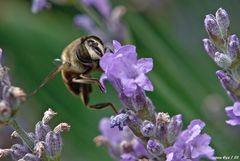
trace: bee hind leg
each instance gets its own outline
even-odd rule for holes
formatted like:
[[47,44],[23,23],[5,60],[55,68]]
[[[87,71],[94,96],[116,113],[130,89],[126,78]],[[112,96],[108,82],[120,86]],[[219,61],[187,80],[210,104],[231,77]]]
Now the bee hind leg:
[[[109,102],[105,103],[101,103],[93,105],[89,105],[89,94],[91,91],[91,85],[89,84],[82,84],[80,87],[80,97],[84,105],[90,108],[91,109],[103,109],[109,107],[111,107],[113,111],[117,114],[118,113],[115,107],[112,103]],[[80,80],[82,80],[81,78]]]
[[118,113],[115,107],[112,103],[108,102],[109,103],[101,103],[93,105],[87,105],[89,108],[94,109],[98,109],[96,110],[100,109],[103,109],[109,107],[111,107],[113,111],[117,114]]

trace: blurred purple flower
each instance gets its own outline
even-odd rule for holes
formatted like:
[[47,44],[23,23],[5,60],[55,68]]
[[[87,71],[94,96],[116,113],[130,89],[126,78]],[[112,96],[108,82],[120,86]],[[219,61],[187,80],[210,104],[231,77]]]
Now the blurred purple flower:
[[95,35],[99,37],[103,40],[107,40],[108,39],[105,33],[97,27],[91,18],[87,15],[81,14],[79,14],[74,17],[74,24],[79,27],[84,29],[89,35]]
[[0,49],[0,126],[3,125],[7,124],[7,123],[16,113],[17,109],[18,109],[20,104],[26,99],[26,95],[24,91],[19,87],[12,86],[11,83],[8,72],[8,68],[3,65],[2,64],[3,52],[1,48]]
[[80,1],[86,5],[90,6],[90,5],[95,7],[104,17],[106,17],[110,16],[111,11],[111,7],[108,0],[82,0]]
[[50,2],[49,4],[48,0],[33,0],[32,3],[32,9],[31,7],[32,13],[34,13],[35,14],[41,11],[46,8],[49,8],[50,6]]
[[209,146],[211,139],[210,135],[205,134],[201,134],[201,131],[205,125],[201,120],[192,120],[190,124],[186,130],[185,130],[178,136],[176,141],[173,146],[166,149],[165,148],[165,152],[167,155],[167,161],[199,161],[201,157],[205,157],[212,160],[215,160],[214,154],[214,150]]
[[117,6],[113,9],[108,0],[81,0],[81,4],[82,3],[88,7],[91,6],[95,7],[96,9],[100,14],[99,18],[102,23],[100,26],[99,23],[97,23],[93,22],[93,18],[92,20],[88,15],[83,14],[81,15],[79,14],[74,17],[74,23],[76,26],[81,28],[85,30],[88,34],[95,35],[99,36],[105,43],[110,43],[112,39],[116,39],[120,41],[124,41],[127,37],[127,29],[126,27],[121,21],[122,16],[125,14],[126,10],[127,9],[123,6]]
[[225,110],[229,118],[230,119],[225,122],[233,126],[238,125],[240,125],[240,102],[235,102],[233,106],[229,106],[225,108]]
[[113,41],[113,53],[109,52],[105,54],[104,55],[101,59],[100,61],[100,65],[104,72],[103,76],[101,78],[101,82],[104,82],[106,79],[110,81],[115,87],[118,92],[121,93],[123,92],[126,96],[130,97],[134,95],[138,90],[139,89],[149,91],[153,91],[153,87],[151,82],[145,74],[152,70],[153,65],[152,60],[151,58],[144,58],[137,60],[137,58],[136,47],[132,45],[126,45],[122,46],[119,42],[115,41]]

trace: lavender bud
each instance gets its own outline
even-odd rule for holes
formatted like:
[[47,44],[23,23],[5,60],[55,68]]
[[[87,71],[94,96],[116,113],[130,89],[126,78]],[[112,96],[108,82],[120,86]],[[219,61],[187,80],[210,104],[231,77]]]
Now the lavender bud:
[[133,107],[131,97],[127,97],[124,93],[119,93],[119,98],[121,101],[121,102],[124,106],[125,107],[129,107],[127,108],[132,107]]
[[21,159],[17,161],[40,161],[40,159],[36,156],[30,153],[28,153]]
[[156,140],[149,140],[147,143],[147,149],[149,153],[155,156],[157,156],[157,157],[162,155],[164,151],[164,149],[163,145]]
[[155,136],[156,136],[161,143],[165,145],[166,143],[167,145],[167,128],[170,121],[170,117],[168,113],[159,112],[157,115],[156,120]]
[[55,113],[50,107],[44,114],[43,118],[42,119],[43,124],[47,124],[55,115],[57,115],[56,111]]
[[225,38],[227,35],[227,31],[229,27],[230,23],[230,21],[227,13],[224,9],[220,8],[219,8],[216,13],[216,19],[219,26],[221,30],[221,31]]
[[151,120],[154,124],[156,120],[155,115],[155,107],[150,99],[147,97],[146,99],[146,103],[147,105],[150,118],[150,122]]
[[22,102],[26,100],[26,94],[23,89],[22,89],[18,87],[11,86],[9,89],[10,94],[9,103],[12,108],[14,108],[15,111],[16,109]]
[[110,121],[110,127],[112,128],[116,126],[120,129],[118,130],[123,130],[123,126],[124,127],[126,123],[125,123],[128,117],[128,114],[122,113],[117,115],[114,117],[115,116],[111,116]]
[[182,116],[180,115],[176,115],[172,117],[170,122],[168,126],[167,139],[170,144],[174,143],[176,139],[176,138],[179,134],[181,132],[183,123],[182,122]]
[[169,123],[170,121],[170,117],[168,113],[159,112],[157,115],[156,119],[156,123],[159,125],[164,125]]
[[214,45],[211,41],[212,40],[207,39],[203,39],[203,41],[204,47],[206,51],[211,58],[214,58],[215,54],[217,51],[216,47]]
[[209,35],[214,41],[220,39],[222,39],[220,29],[215,18],[212,14],[209,14],[208,16],[207,14],[204,20],[204,22],[205,28]]
[[14,130],[10,136],[11,139],[20,138],[19,134],[15,131]]
[[38,141],[34,147],[34,155],[35,153],[37,157],[38,156],[40,159],[42,157],[45,151],[44,152],[45,149],[44,142],[42,141],[39,142]]
[[2,124],[3,122],[3,124],[10,119],[11,115],[12,115],[12,111],[10,107],[9,107],[7,102],[3,100],[0,102],[0,124]]
[[228,55],[218,52],[215,53],[214,61],[216,62],[219,67],[226,69],[230,67],[232,63],[232,60],[231,59]]
[[54,128],[54,132],[57,134],[59,134],[65,131],[69,131],[70,129],[70,125],[69,125],[66,123],[60,123],[59,125]]
[[[11,154],[12,150],[10,149],[0,149],[0,158],[5,157],[10,154]],[[0,49],[1,51],[1,47]],[[0,51],[0,53],[1,53],[1,52]]]
[[154,135],[154,128],[155,128],[153,123],[147,120],[146,120],[142,123],[141,130],[141,134],[142,132],[143,136],[148,137],[150,137]]
[[35,136],[38,141],[44,141],[45,139],[46,134],[50,131],[51,131],[51,127],[50,129],[49,125],[45,124],[41,121],[39,121],[35,126]]
[[216,73],[217,76],[220,81],[225,89],[228,90],[232,91],[233,90],[238,87],[238,83],[229,76],[222,70],[218,70]]
[[235,101],[239,101],[240,95],[240,94],[237,89],[238,89],[239,85],[238,82],[237,82],[231,77],[227,75],[224,71],[220,70],[219,69],[216,73],[217,76],[223,87],[226,91],[230,98],[235,102]]
[[18,160],[22,158],[28,153],[31,151],[25,146],[20,144],[14,144],[11,148],[12,152],[11,155],[14,160]]
[[62,140],[60,134],[57,134],[52,131],[50,131],[46,136],[45,143],[45,147],[46,145],[47,152],[49,156],[49,157],[54,158],[55,158],[59,157],[62,149]]
[[138,92],[134,94],[132,98],[132,103],[136,111],[142,110],[146,104],[146,97],[144,93],[145,92]]
[[239,40],[236,35],[232,35],[228,37],[228,52],[230,56],[232,59],[236,57],[236,56],[239,51],[240,45]]

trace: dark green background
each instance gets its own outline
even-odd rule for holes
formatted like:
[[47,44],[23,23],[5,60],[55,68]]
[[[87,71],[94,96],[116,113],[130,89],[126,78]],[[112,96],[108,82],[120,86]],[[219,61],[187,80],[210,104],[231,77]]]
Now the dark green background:
[[[206,122],[206,127],[204,131],[212,136],[212,145],[216,150],[216,156],[240,155],[239,127],[232,127],[225,124],[226,117],[224,111],[224,107],[232,104],[222,88],[215,75],[217,67],[204,51],[201,39],[207,37],[203,24],[204,16],[209,13],[214,13],[220,7],[225,8],[230,15],[232,32],[238,34],[240,25],[239,16],[240,0],[200,0],[159,0],[159,5],[150,6],[143,10],[138,10],[135,3],[129,3],[130,0],[118,1],[112,0],[114,6],[120,4],[127,5],[128,10],[123,20],[129,27],[133,43],[137,46],[139,57],[152,57],[154,61],[154,68],[149,75],[156,90],[148,95],[154,103],[158,111],[168,112],[172,115],[181,113],[183,115],[185,127],[192,119],[199,118]],[[75,38],[82,36],[84,32],[73,25],[72,17],[79,12],[72,6],[55,6],[51,9],[35,15],[31,14],[31,2],[22,0],[0,0],[0,47],[4,49],[4,64],[10,68],[10,73],[13,84],[24,88],[28,94],[36,87],[48,73],[54,69],[53,59],[59,58],[63,48]],[[98,133],[98,123],[101,118],[113,114],[110,109],[95,111],[85,108],[78,97],[73,96],[66,90],[59,74],[27,102],[22,105],[17,117],[20,123],[29,131],[33,131],[35,122],[41,119],[43,112],[50,107],[60,114],[52,121],[52,127],[61,122],[68,122],[72,127],[70,132],[63,134],[64,141],[63,156],[63,161],[104,161],[109,160],[107,149],[97,148],[92,140]],[[94,86],[94,91],[91,96],[91,102],[111,101],[119,106],[116,93],[108,85],[108,93],[104,96]],[[5,136],[7,129],[3,128],[0,134],[0,144],[6,148],[11,145],[4,144],[9,138]]]

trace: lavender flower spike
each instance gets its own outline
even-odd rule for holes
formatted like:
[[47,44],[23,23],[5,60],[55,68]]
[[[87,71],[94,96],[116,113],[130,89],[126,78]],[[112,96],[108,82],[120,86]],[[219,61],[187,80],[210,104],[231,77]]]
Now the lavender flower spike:
[[0,47],[0,126],[3,125],[7,124],[10,119],[13,118],[20,104],[26,99],[26,95],[24,91],[21,88],[17,87],[11,85],[11,82],[8,73],[8,68],[2,65],[2,61],[3,55],[2,49]]
[[[63,131],[67,131],[71,128],[70,127],[67,123],[61,123],[52,130],[51,129],[49,125],[47,124],[48,122],[57,113],[49,109],[44,114],[44,116],[41,121],[38,122],[35,126],[35,132],[33,133],[28,133],[27,135],[32,139],[34,144],[32,149],[29,148],[26,143],[20,144],[15,144],[9,149],[0,149],[0,158],[5,156],[7,155],[11,155],[12,159],[15,161],[43,161],[43,158],[45,158],[44,161],[47,160],[59,160],[62,148],[63,143],[62,142],[61,134]],[[16,131],[11,136],[15,138],[16,136],[18,139],[19,135]]]
[[230,119],[226,121],[226,123],[232,125],[232,126],[239,125],[240,125],[240,102],[235,102],[233,106],[226,107],[225,110],[229,118]]

